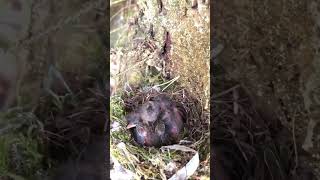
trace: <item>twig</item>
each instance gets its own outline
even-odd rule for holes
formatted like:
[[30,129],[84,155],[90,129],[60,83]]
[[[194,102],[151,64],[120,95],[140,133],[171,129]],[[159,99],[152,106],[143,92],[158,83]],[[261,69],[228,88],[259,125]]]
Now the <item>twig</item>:
[[295,121],[296,109],[293,115],[292,124],[292,136],[294,145],[295,157],[295,165],[294,170],[295,172],[298,166],[298,155],[296,142],[295,133]]
[[[224,47],[222,44],[218,44],[215,48],[214,47],[211,53],[211,59],[214,59],[215,60],[217,56],[223,51]],[[213,60],[214,64],[219,64],[215,61],[214,62]]]
[[164,85],[169,84],[161,91],[163,91],[174,82],[181,77],[179,76],[176,77],[168,81],[158,85],[153,86],[153,88],[159,87]]
[[236,114],[237,115],[239,111],[239,106],[238,102],[239,96],[239,91],[238,93],[237,89],[233,89],[233,101],[234,99],[233,103],[234,109],[234,114]]
[[240,144],[238,141],[238,140],[235,139],[236,144],[238,147],[241,153],[246,161],[247,163],[248,161],[248,159]]
[[111,34],[112,34],[123,29],[128,28],[128,26],[126,25],[122,25],[124,26],[121,26],[117,28],[111,30],[110,33]]
[[144,58],[144,59],[136,63],[129,68],[123,71],[118,73],[115,75],[113,76],[119,76],[137,67],[142,64],[146,61],[148,60],[148,58]]
[[227,94],[235,89],[239,88],[241,86],[239,84],[229,89],[215,95],[213,95],[213,98],[217,98],[222,96],[226,94]]
[[89,110],[85,111],[74,113],[66,117],[71,118],[73,118],[80,115],[87,113],[94,112],[100,112],[104,113],[104,111],[102,110]]
[[[214,100],[211,102],[216,103],[221,103],[219,104],[228,103],[232,103],[235,101],[233,100]],[[239,103],[248,101],[248,98],[244,98],[237,101]]]
[[167,86],[162,89],[162,92],[172,84],[180,78],[180,76],[177,76],[177,77],[171,80],[169,81],[171,81]]
[[271,176],[271,179],[274,179],[273,174],[272,172],[271,174],[271,169],[269,163],[267,162],[266,151],[264,151],[264,160],[265,164],[266,164]]
[[112,1],[110,5],[111,7],[115,5],[126,1],[127,0],[118,0],[116,1]]

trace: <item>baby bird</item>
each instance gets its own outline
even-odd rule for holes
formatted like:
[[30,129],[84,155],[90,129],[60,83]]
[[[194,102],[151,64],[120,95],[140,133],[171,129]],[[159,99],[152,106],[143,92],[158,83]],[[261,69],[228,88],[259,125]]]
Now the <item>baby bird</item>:
[[135,112],[132,112],[127,115],[126,119],[128,123],[127,129],[129,129],[136,126],[138,124],[151,125],[158,119],[160,112],[160,107],[158,103],[153,101],[148,101],[140,106]]
[[137,112],[131,112],[133,113],[129,113],[126,117],[127,123],[128,121],[127,130],[128,128],[131,132],[136,142],[140,145],[149,146],[156,145],[160,144],[160,141],[159,136],[154,135],[154,132],[151,131],[148,124],[144,124],[141,118],[141,115]]
[[161,138],[163,143],[166,144],[178,143],[180,139],[180,132],[182,132],[184,123],[182,117],[177,108],[178,107],[172,107],[172,109],[169,109],[165,110],[161,120],[162,120],[165,125],[165,129],[163,134],[161,134]]
[[141,119],[143,123],[147,124],[155,122],[157,120],[160,113],[160,108],[159,103],[158,103],[154,101],[149,101],[147,102],[141,106],[140,113]]
[[179,107],[167,97],[162,95],[160,95],[142,105],[136,110],[130,113],[126,117],[128,124],[127,129],[130,129],[134,139],[139,145],[146,146],[152,146],[159,147],[163,145],[167,145],[177,143],[180,139],[180,135],[183,130],[183,127],[185,119],[185,113],[183,108]]

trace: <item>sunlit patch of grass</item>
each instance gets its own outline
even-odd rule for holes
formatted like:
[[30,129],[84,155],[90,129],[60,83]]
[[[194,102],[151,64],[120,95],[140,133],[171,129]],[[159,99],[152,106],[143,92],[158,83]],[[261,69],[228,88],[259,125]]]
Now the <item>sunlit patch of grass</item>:
[[110,100],[110,109],[111,117],[112,121],[113,119],[118,121],[119,122],[123,122],[121,121],[120,121],[123,117],[124,113],[123,105],[124,107],[123,101],[119,95],[115,96],[112,96]]

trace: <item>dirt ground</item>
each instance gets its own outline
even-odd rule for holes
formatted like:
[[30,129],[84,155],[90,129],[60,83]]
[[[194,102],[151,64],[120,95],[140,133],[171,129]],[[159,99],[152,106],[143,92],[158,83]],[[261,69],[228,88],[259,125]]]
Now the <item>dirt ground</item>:
[[223,45],[224,49],[218,56],[215,62],[216,66],[225,71],[227,78],[242,86],[246,90],[253,101],[254,106],[260,111],[270,124],[276,124],[279,120],[283,126],[290,131],[289,135],[279,134],[279,137],[287,136],[290,141],[295,143],[297,147],[296,157],[298,166],[310,166],[319,180],[320,176],[319,141],[319,107],[319,85],[318,24],[318,12],[316,3],[307,1],[267,1],[259,2],[247,0],[240,1],[216,2],[213,11],[215,22],[211,28],[214,32],[214,39],[215,45]]

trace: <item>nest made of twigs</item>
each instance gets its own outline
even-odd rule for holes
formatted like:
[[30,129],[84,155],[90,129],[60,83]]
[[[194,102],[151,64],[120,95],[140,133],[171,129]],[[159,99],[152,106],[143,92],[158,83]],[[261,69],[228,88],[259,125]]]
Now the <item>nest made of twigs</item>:
[[[111,112],[111,118],[115,115],[118,116],[111,119],[112,122],[117,121],[123,126],[120,131],[111,136],[111,149],[115,148],[116,144],[125,141],[127,148],[131,155],[136,157],[140,160],[132,165],[124,160],[118,159],[123,166],[130,169],[135,166],[138,177],[160,178],[164,176],[169,177],[174,173],[172,172],[168,172],[164,170],[166,165],[169,163],[174,162],[178,169],[185,165],[191,159],[191,154],[180,152],[179,151],[171,152],[167,151],[163,152],[159,149],[153,148],[143,148],[136,145],[129,132],[125,130],[126,121],[123,119],[125,115],[140,106],[140,105],[158,95],[165,95],[185,109],[187,116],[187,120],[185,126],[185,130],[183,133],[183,140],[187,140],[191,143],[186,145],[198,151],[200,155],[201,166],[205,167],[209,162],[210,153],[209,148],[209,112],[206,112],[201,105],[200,101],[191,96],[189,92],[177,84],[173,84],[171,88],[169,88],[165,91],[155,88],[134,88],[129,91],[131,92],[122,92],[120,97],[112,97],[112,99],[118,99],[121,106],[123,108],[122,113],[118,114]],[[113,153],[117,157],[118,150],[114,149]],[[207,174],[209,171],[203,171],[199,174]],[[111,109],[115,108],[114,102],[112,102]],[[160,174],[162,170],[165,174]],[[150,168],[145,169],[146,165]],[[157,163],[153,162],[157,160]]]

